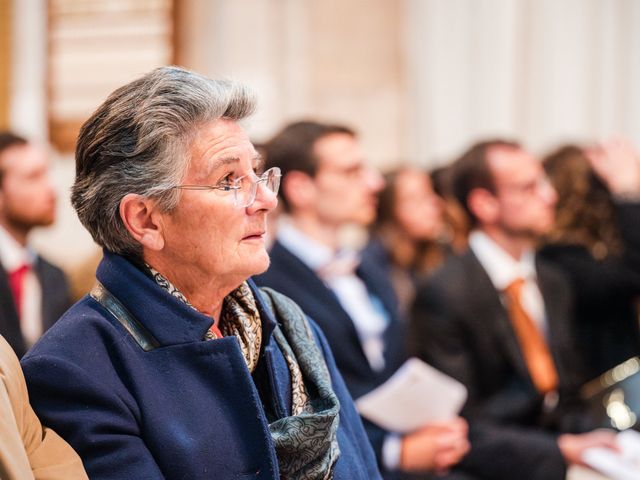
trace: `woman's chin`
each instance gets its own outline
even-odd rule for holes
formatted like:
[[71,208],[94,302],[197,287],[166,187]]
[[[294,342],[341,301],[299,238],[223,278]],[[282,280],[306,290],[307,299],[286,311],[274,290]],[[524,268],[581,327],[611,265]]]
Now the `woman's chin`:
[[256,254],[252,259],[251,272],[250,276],[257,275],[264,273],[268,268],[270,264],[270,260],[267,252],[264,248],[261,255]]

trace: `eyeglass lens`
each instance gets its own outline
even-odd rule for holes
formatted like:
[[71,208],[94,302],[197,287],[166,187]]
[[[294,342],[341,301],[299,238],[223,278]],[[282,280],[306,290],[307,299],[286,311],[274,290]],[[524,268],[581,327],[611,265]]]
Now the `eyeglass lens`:
[[262,175],[254,180],[247,176],[240,181],[239,188],[235,190],[235,204],[243,209],[251,205],[255,200],[257,193],[258,184],[261,183],[274,194],[277,194],[280,182],[280,169],[275,167],[268,170]]

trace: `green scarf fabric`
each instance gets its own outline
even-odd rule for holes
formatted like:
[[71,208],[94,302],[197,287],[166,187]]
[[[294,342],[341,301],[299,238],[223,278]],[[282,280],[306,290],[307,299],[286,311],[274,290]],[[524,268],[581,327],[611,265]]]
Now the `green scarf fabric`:
[[274,441],[282,478],[305,480],[328,480],[333,478],[333,468],[340,454],[337,438],[340,404],[332,388],[330,376],[323,356],[314,340],[312,331],[303,312],[291,299],[271,289],[262,288],[264,295],[282,326],[274,330],[275,339],[286,357],[294,357],[304,377],[309,398],[307,403],[300,412],[289,417],[282,418],[270,424],[270,430]]

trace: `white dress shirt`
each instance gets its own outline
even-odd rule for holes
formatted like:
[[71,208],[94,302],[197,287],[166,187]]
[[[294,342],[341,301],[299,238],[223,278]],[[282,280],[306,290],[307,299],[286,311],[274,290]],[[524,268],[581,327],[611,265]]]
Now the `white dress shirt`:
[[[353,271],[341,273],[339,271],[334,274],[320,275],[324,283],[336,296],[339,302],[351,319],[358,334],[362,348],[372,369],[379,371],[384,368],[384,333],[389,320],[388,315],[379,299],[369,293],[363,281]],[[292,221],[288,217],[284,216],[278,220],[278,241],[312,270],[316,272],[320,271],[338,257],[353,257],[353,252],[337,252],[311,238],[294,226]],[[382,450],[382,462],[387,469],[394,470],[399,466],[402,445],[400,436],[393,434],[388,434],[384,440]]]
[[342,307],[352,320],[360,341],[363,350],[371,367],[377,371],[383,370],[385,364],[384,355],[384,332],[388,324],[388,315],[379,299],[370,293],[364,283],[355,273],[354,269],[334,269],[326,274],[319,273],[326,267],[334,262],[357,265],[357,255],[352,251],[342,251],[336,252],[305,234],[293,225],[289,218],[279,219],[278,234],[278,241],[321,277],[326,286],[334,293]]
[[533,250],[527,250],[519,259],[515,259],[483,232],[476,230],[469,235],[469,246],[487,273],[496,290],[500,292],[502,299],[502,292],[514,281],[520,278],[524,279],[521,302],[523,307],[545,336],[548,332],[544,301],[537,283],[537,276],[535,264],[535,255]]
[[42,334],[42,291],[41,286],[33,269],[37,255],[32,249],[22,247],[4,228],[0,227],[0,261],[8,275],[25,264],[31,267],[25,274],[23,280],[20,310],[20,326],[22,335],[25,340],[27,348],[34,344]]

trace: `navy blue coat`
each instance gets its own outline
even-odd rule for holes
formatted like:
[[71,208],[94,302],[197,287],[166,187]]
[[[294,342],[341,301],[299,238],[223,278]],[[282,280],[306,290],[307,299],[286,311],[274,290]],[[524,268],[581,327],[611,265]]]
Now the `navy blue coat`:
[[[290,414],[291,402],[290,375],[283,356],[271,334],[276,324],[255,286],[251,284],[263,322],[263,348],[258,366],[252,375],[247,368],[236,338],[232,336],[212,341],[201,341],[212,320],[174,298],[122,257],[107,253],[97,271],[97,278],[159,342],[160,347],[145,352],[119,322],[91,297],[87,296],[70,309],[25,356],[22,363],[34,409],[45,424],[52,427],[77,450],[91,479],[279,479],[278,466],[263,403],[269,402],[271,410],[281,416]],[[327,361],[334,388],[341,404],[338,438],[341,454],[335,468],[335,479],[379,479],[374,457],[360,420],[323,336],[314,325],[317,342]]]

